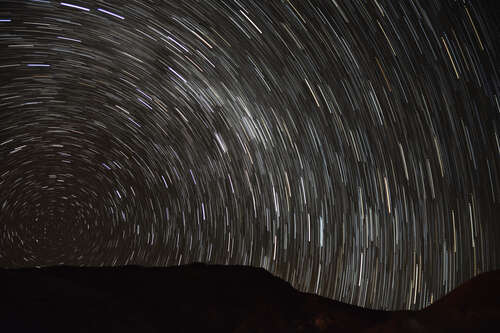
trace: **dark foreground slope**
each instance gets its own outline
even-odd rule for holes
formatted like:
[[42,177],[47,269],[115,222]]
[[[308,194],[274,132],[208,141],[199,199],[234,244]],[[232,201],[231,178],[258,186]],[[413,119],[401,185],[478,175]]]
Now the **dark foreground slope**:
[[240,266],[207,266],[200,263],[186,266],[162,268],[149,268],[133,266],[109,268],[80,268],[63,266],[37,269],[0,270],[0,332],[240,332],[423,332],[474,331],[497,332],[500,325],[500,272],[487,273],[470,281],[427,309],[417,312],[390,312],[370,310],[352,306],[325,298],[296,291],[287,283],[262,269]]

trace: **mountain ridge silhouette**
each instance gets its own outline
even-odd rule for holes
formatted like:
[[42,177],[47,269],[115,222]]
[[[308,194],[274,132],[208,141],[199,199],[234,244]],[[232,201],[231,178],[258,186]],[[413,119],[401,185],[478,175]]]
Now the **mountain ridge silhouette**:
[[419,311],[388,311],[367,309],[296,290],[287,282],[260,268],[245,266],[229,266],[195,263],[182,266],[160,267],[127,266],[117,267],[90,267],[56,266],[36,268],[0,269],[0,280],[2,287],[2,297],[0,301],[0,328],[22,332],[162,332],[166,330],[181,332],[198,332],[202,330],[212,332],[400,332],[496,332],[500,325],[500,271],[481,274],[465,283],[428,307]]

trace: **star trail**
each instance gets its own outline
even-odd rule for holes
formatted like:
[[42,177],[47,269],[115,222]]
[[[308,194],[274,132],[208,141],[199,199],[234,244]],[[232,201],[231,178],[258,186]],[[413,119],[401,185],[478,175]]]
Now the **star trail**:
[[290,282],[294,287],[353,304],[380,309],[421,309],[478,273],[500,268],[500,116],[499,43],[495,17],[487,1],[294,0],[174,1],[58,1],[28,0],[0,2],[0,266],[5,267],[58,265],[179,265],[195,261],[223,264],[240,264],[262,267]]

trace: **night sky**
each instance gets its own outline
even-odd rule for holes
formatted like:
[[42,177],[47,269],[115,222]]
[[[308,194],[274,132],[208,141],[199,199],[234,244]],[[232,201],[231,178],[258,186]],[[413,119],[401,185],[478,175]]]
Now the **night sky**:
[[421,309],[478,273],[500,268],[500,57],[498,19],[488,1],[354,0],[114,1],[0,1],[0,267],[58,265],[140,265],[163,266],[200,262],[260,266],[290,282],[296,288],[357,305],[381,309]]

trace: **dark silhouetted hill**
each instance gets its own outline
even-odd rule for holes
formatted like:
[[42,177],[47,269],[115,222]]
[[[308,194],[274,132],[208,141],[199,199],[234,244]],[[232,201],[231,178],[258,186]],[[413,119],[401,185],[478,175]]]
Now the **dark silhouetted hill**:
[[364,309],[311,294],[302,293],[292,288],[290,284],[272,275],[263,269],[243,266],[225,266],[198,264],[161,268],[151,268],[135,266],[118,267],[84,268],[61,266],[41,268],[0,269],[1,296],[0,301],[0,332],[11,332],[177,332],[386,332],[498,332],[500,325],[500,271],[483,274],[473,279],[422,311],[401,311],[395,312]]

